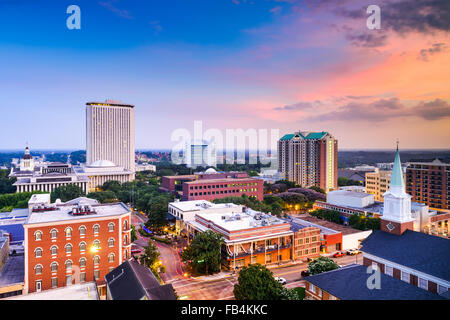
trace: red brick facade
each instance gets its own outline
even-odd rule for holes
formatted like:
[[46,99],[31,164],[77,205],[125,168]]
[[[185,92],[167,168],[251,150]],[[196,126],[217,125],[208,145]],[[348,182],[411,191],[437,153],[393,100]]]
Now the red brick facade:
[[[68,276],[72,275],[71,284],[87,281],[93,281],[94,271],[99,279],[103,279],[106,274],[122,263],[124,259],[130,259],[131,236],[130,213],[121,215],[104,217],[87,216],[76,220],[24,225],[25,231],[25,291],[34,292],[41,290],[67,286]],[[99,248],[97,252],[92,252],[91,248],[96,244]],[[94,264],[94,255],[99,257],[98,264]],[[41,232],[41,240],[36,238],[37,232]],[[66,231],[71,229],[71,235],[66,237]],[[73,247],[70,253],[65,251],[69,246]],[[85,259],[85,266],[82,266],[81,259]],[[66,269],[67,262],[73,266]],[[52,234],[56,229],[56,237]],[[52,269],[56,262],[57,268]],[[81,235],[84,227],[85,234]],[[40,249],[42,255],[37,254]]]
[[263,181],[264,180],[252,178],[241,178],[237,179],[221,179],[199,180],[183,183],[183,201],[198,200],[206,200],[210,201],[217,199],[228,197],[238,197],[244,194],[255,197],[262,202],[264,190]]

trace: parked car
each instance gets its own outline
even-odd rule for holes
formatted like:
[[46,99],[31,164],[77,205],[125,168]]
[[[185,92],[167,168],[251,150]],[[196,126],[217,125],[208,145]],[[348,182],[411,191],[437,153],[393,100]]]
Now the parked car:
[[334,258],[341,257],[345,255],[344,252],[340,251],[339,251],[333,254],[333,256]]
[[141,250],[136,248],[134,249],[132,249],[131,252],[132,254],[136,254],[141,252]]
[[301,270],[301,275],[302,277],[306,277],[310,275],[309,274],[308,270],[303,270],[302,272]]
[[285,285],[287,283],[286,279],[279,277],[275,277],[275,280],[279,282],[280,284]]
[[347,255],[356,255],[360,253],[361,252],[357,249],[351,249],[347,251]]

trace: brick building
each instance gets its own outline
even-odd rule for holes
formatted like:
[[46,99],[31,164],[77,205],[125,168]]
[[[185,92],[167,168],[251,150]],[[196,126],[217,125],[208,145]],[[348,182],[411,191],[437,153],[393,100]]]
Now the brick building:
[[216,232],[222,235],[224,239],[224,244],[222,248],[222,257],[226,261],[225,267],[231,269],[241,268],[250,264],[259,263],[263,265],[292,262],[311,257],[318,257],[320,248],[320,228],[298,225],[271,215],[244,208],[244,211],[229,214],[217,213],[199,213],[195,215],[195,220],[187,223],[188,232],[192,235],[209,230]]
[[33,207],[27,222],[24,224],[25,236],[24,244],[25,248],[25,294],[73,284],[102,278],[125,260],[130,258],[131,237],[130,210],[124,203],[98,204],[95,200],[84,198],[79,198],[68,202],[52,204],[46,207],[40,206]]
[[413,201],[421,202],[426,204],[432,208],[443,209],[450,209],[450,159],[435,159],[433,160],[411,160],[406,170],[406,190],[412,197]]

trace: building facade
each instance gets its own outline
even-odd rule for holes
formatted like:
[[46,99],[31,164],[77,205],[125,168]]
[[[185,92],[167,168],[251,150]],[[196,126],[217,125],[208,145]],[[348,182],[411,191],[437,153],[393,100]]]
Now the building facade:
[[293,134],[287,134],[278,141],[278,171],[282,173],[283,177],[287,180],[295,182],[303,187],[318,186],[326,191],[337,189],[337,181],[338,173],[337,164],[338,142],[329,132],[297,132]]
[[184,163],[190,168],[195,168],[199,166],[204,167],[210,166],[215,167],[217,162],[217,159],[215,145],[214,143],[207,141],[202,140],[198,141],[194,141],[186,143],[184,153]]
[[86,103],[86,157],[88,165],[100,160],[107,160],[112,162],[116,165],[124,168],[133,172],[135,171],[135,140],[134,117],[134,105],[125,104],[111,100],[106,100],[106,102],[90,102]]
[[366,189],[366,193],[373,194],[375,201],[384,201],[383,194],[388,191],[391,178],[392,171],[385,171],[377,169],[373,172],[367,172],[365,176]]
[[95,204],[95,200],[80,198],[61,204],[55,204],[45,207],[37,206],[33,208],[28,220],[24,225],[25,235],[25,284],[24,293],[38,292],[45,290],[71,285],[75,283],[87,282],[102,278],[125,260],[130,258],[131,238],[130,209],[122,203],[106,204],[101,205]]
[[409,165],[406,170],[406,189],[409,194],[411,194],[413,201],[421,202],[426,204],[432,208],[443,209],[450,209],[450,160],[435,159],[431,160],[410,161]]

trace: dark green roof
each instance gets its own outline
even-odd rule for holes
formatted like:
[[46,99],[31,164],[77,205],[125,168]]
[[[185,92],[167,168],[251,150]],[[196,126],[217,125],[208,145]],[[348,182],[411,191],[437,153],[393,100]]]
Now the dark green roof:
[[305,136],[303,135],[299,132],[297,132],[293,134],[287,134],[285,135],[280,139],[281,141],[290,140],[294,137],[297,136],[299,136],[304,139],[321,139],[328,133],[323,131],[321,132],[313,132],[309,133]]
[[285,140],[289,140],[293,138],[294,136],[294,134],[287,134],[283,136],[280,140],[284,141]]

